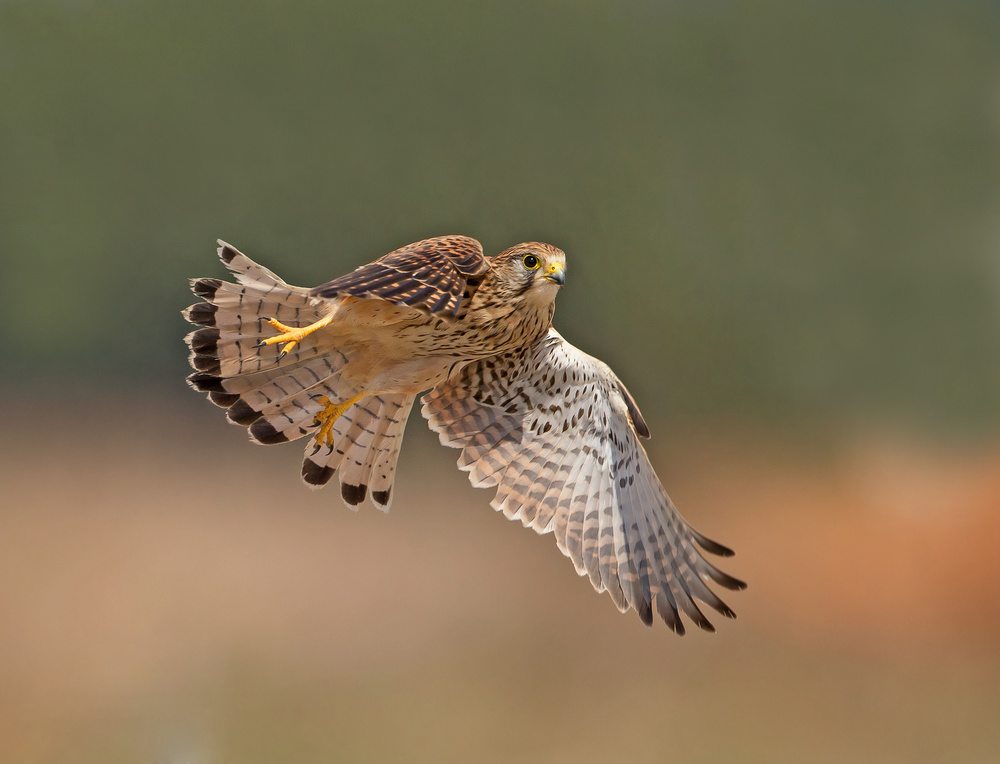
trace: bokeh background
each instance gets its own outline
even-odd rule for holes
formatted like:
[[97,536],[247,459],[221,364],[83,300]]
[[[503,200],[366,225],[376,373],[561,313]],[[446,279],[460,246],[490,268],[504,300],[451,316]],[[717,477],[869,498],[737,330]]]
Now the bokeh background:
[[[0,505],[0,760],[37,762],[507,761],[988,762],[1000,756],[1000,15],[995,3],[546,1],[534,2],[147,2],[119,0],[0,0]],[[334,491],[310,492],[298,480],[298,447],[257,448],[184,384],[186,278],[222,274],[214,239],[222,237],[295,284],[315,285],[413,240],[451,232],[477,236],[490,253],[532,238],[565,248],[571,264],[555,322],[568,339],[611,363],[636,396],[654,435],[647,448],[669,491],[693,525],[739,551],[724,567],[751,585],[729,599],[740,619],[682,639],[623,615],[579,578],[553,545],[494,514],[415,414],[409,425],[392,513],[348,512]]]

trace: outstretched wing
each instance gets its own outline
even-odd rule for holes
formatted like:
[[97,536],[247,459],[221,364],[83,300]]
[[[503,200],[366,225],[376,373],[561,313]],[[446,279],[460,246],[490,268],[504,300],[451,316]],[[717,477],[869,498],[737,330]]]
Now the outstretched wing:
[[458,467],[468,472],[474,487],[498,486],[492,506],[540,533],[553,532],[559,549],[572,560],[579,575],[587,575],[598,592],[607,590],[622,613],[633,607],[647,625],[653,622],[653,607],[670,628],[683,635],[682,612],[704,630],[715,630],[696,604],[698,599],[729,618],[735,615],[708,586],[709,580],[731,590],[746,586],[708,563],[699,548],[726,557],[734,553],[693,530],[676,511],[653,470],[636,433],[645,429],[634,403],[609,367],[567,343],[554,329],[541,339],[521,351],[472,363],[424,397],[422,412],[443,444],[462,449]]
[[311,295],[329,298],[344,295],[380,298],[396,304],[424,309],[436,314],[454,316],[458,312],[469,278],[484,274],[490,267],[478,240],[462,236],[444,236],[420,241],[397,250],[344,276],[314,288]]

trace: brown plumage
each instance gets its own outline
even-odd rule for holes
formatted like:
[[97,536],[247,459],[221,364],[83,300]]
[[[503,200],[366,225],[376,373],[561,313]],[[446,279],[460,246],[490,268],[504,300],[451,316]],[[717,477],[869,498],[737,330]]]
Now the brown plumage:
[[541,533],[553,532],[558,546],[599,591],[608,591],[620,610],[635,609],[645,623],[652,623],[654,609],[675,632],[684,633],[681,612],[704,629],[713,629],[694,601],[699,600],[730,618],[733,613],[708,586],[709,581],[734,590],[744,585],[708,563],[699,549],[725,556],[733,552],[695,532],[678,514],[660,484],[638,439],[650,433],[631,395],[607,366],[569,345],[551,327],[555,296],[564,282],[565,254],[549,244],[526,242],[488,259],[474,238],[451,236],[417,242],[312,290],[292,286],[221,241],[219,255],[239,284],[204,278],[192,282],[193,291],[204,300],[183,312],[188,320],[202,327],[187,336],[195,372],[188,379],[259,443],[270,444],[308,437],[301,476],[313,487],[338,476],[344,501],[355,507],[369,497],[378,508],[388,509],[404,426],[417,394],[428,390],[421,411],[444,444],[463,450],[459,463],[476,486],[497,486],[493,507]]
[[378,297],[396,304],[428,309],[432,313],[454,317],[460,309],[463,295],[470,281],[475,288],[490,267],[479,243],[471,238],[460,236],[451,236],[423,241],[407,246],[353,272],[315,288],[311,292],[314,296],[330,298],[346,295],[361,297]]

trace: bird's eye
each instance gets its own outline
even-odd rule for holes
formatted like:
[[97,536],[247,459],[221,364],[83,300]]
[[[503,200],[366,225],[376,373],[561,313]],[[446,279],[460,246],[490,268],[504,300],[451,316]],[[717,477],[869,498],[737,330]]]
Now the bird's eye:
[[540,261],[538,257],[532,254],[528,254],[523,257],[522,262],[525,268],[531,270],[537,269],[540,265]]

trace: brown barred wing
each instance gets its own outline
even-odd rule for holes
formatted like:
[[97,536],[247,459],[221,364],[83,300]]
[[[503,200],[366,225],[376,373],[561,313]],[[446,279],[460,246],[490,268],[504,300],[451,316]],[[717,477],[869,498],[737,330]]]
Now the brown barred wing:
[[479,242],[472,238],[461,236],[444,236],[420,241],[397,250],[344,276],[314,288],[310,293],[314,296],[329,298],[345,295],[383,299],[395,304],[419,308],[435,314],[454,316],[459,312],[469,279],[484,275],[491,268]]
[[443,444],[463,450],[458,463],[476,487],[497,487],[492,507],[540,533],[553,533],[559,549],[572,560],[579,574],[588,576],[597,591],[608,591],[621,612],[634,608],[645,623],[652,624],[654,610],[671,629],[683,635],[682,613],[704,630],[715,630],[695,602],[701,601],[725,616],[734,618],[734,613],[709,587],[710,582],[732,590],[746,586],[708,563],[701,550],[728,557],[733,552],[696,532],[678,513],[660,483],[639,440],[641,415],[610,368],[564,341],[553,329],[535,344],[517,352],[472,363],[424,397],[422,412]]

